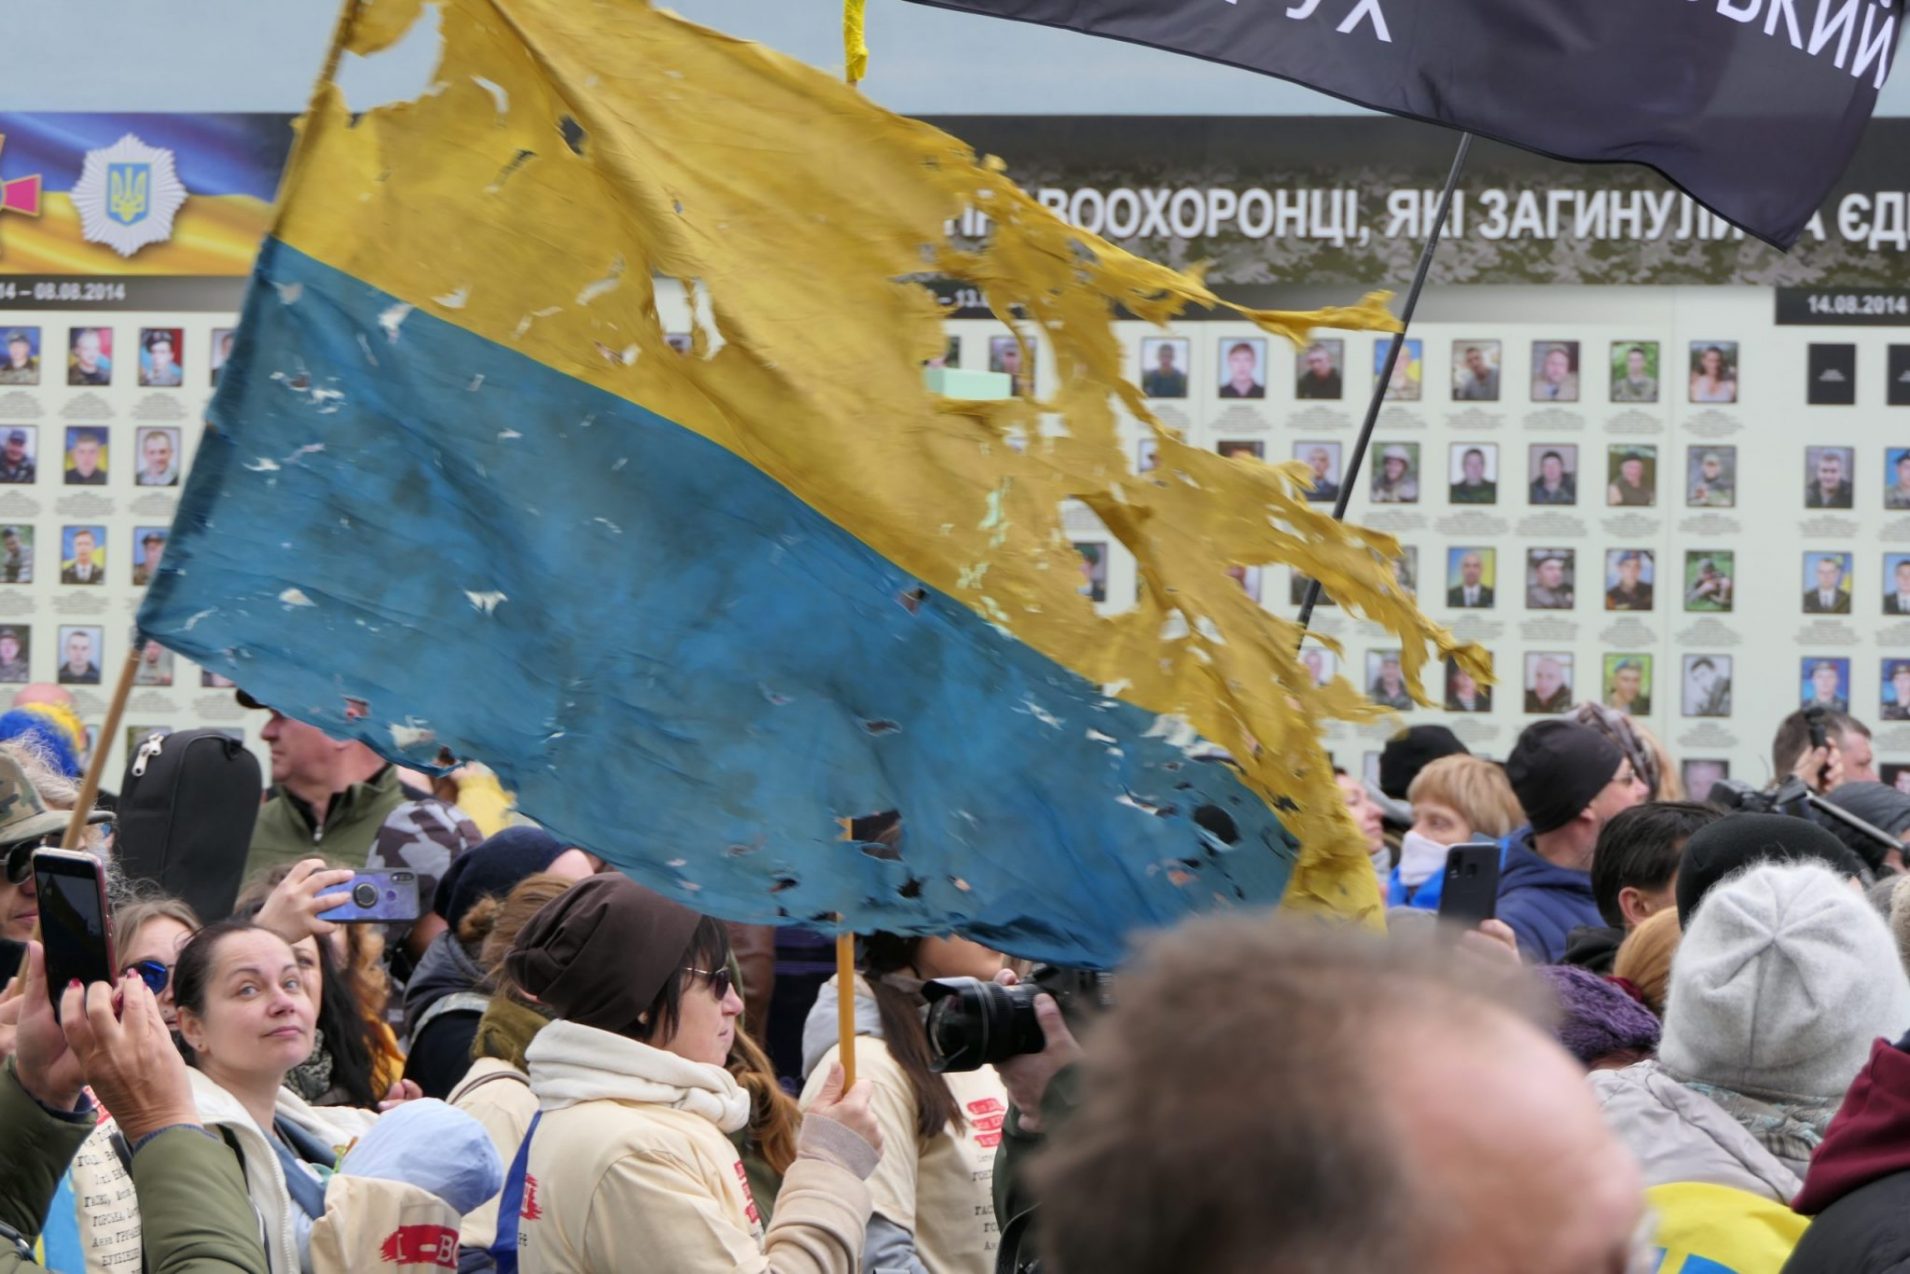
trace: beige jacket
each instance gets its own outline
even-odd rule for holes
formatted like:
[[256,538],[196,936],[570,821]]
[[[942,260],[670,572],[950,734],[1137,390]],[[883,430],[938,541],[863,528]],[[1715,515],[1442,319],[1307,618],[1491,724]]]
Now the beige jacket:
[[[944,1076],[962,1112],[962,1122],[925,1139],[917,1129],[915,1096],[907,1077],[884,1040],[864,1035],[855,1039],[858,1076],[873,1083],[873,1107],[884,1142],[879,1166],[869,1180],[873,1210],[911,1236],[914,1259],[927,1274],[992,1274],[999,1238],[993,1203],[993,1170],[1007,1110],[1006,1090],[993,1066]],[[832,1045],[811,1072],[801,1100],[804,1110],[815,1101],[840,1050]]]
[[[507,1168],[514,1158],[538,1106],[527,1076],[504,1060],[484,1057],[477,1059],[458,1085],[447,1096],[446,1101],[479,1121],[490,1136]],[[460,1229],[460,1244],[467,1248],[488,1249],[496,1240],[499,1200],[494,1198],[465,1216]]]
[[[334,1175],[327,1184],[325,1214],[313,1223],[310,1247],[313,1274],[344,1274],[355,1270],[435,1271],[457,1263],[457,1213],[430,1192],[403,1182]],[[199,1113],[206,1126],[237,1141],[249,1196],[260,1220],[270,1274],[300,1274],[302,1267],[292,1214],[294,1207],[279,1159],[268,1139],[237,1098],[196,1069],[188,1071]],[[325,1144],[343,1151],[377,1119],[373,1112],[343,1107],[314,1108],[288,1089],[280,1089],[275,1112]]]
[[720,1066],[699,1064],[615,1034],[567,1022],[555,1022],[541,1030],[526,1052],[531,1082],[543,1116],[531,1140],[519,1238],[524,1274],[626,1270],[636,1263],[677,1274],[856,1274],[871,1204],[863,1177],[875,1167],[875,1152],[840,1125],[821,1119],[804,1132],[804,1150],[785,1178],[773,1223],[765,1233],[740,1160],[727,1135],[747,1123],[750,1100]]

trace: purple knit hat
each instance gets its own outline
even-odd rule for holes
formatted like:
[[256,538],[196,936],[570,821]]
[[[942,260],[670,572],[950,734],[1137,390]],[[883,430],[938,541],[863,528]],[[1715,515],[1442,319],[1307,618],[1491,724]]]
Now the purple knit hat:
[[1631,1050],[1656,1050],[1662,1029],[1658,1018],[1614,983],[1585,969],[1573,966],[1547,965],[1536,970],[1557,996],[1563,1013],[1555,1032],[1559,1042],[1587,1068],[1613,1053]]

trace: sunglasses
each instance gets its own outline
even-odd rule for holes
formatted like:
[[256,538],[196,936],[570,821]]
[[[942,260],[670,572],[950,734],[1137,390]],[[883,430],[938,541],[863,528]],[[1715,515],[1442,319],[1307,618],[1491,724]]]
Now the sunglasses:
[[733,985],[731,973],[727,968],[713,972],[686,966],[685,971],[708,980],[712,994],[719,1002],[727,999]]
[[154,995],[162,994],[169,985],[172,975],[172,966],[156,958],[149,958],[132,963],[121,970],[122,977],[128,972],[136,974]]
[[64,838],[64,832],[55,832],[36,838],[6,846],[6,879],[8,884],[17,885],[25,881],[32,871],[32,854],[39,849],[59,849]]

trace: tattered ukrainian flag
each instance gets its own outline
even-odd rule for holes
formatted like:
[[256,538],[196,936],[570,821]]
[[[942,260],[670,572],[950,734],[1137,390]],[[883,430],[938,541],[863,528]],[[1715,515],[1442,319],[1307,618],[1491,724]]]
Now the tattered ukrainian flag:
[[[161,573],[140,616],[143,629],[291,714],[415,762],[449,752],[490,761],[533,816],[687,903],[736,920],[840,915],[852,928],[965,932],[1018,953],[1089,964],[1115,961],[1128,931],[1218,904],[1295,896],[1348,913],[1378,906],[1371,869],[1343,814],[1315,728],[1322,714],[1373,714],[1346,682],[1316,691],[1296,659],[1296,631],[1245,596],[1228,568],[1292,561],[1402,639],[1409,672],[1451,645],[1393,581],[1389,538],[1334,524],[1298,498],[1298,472],[1196,451],[1160,428],[1122,372],[1113,307],[1156,321],[1215,299],[1196,279],[1136,260],[1057,221],[956,139],[877,108],[823,74],[630,0],[448,0],[438,83],[417,101],[356,116],[323,84],[306,121]],[[1048,401],[956,402],[929,393],[920,367],[945,341],[925,272],[971,283],[1053,363],[1059,388]],[[1089,506],[1138,560],[1144,595],[1127,615],[1096,616],[1059,513],[1068,498]],[[392,43],[419,14],[419,0],[380,0],[344,23],[342,47],[367,53]],[[681,279],[701,316],[690,352],[673,352],[658,321],[655,278]],[[1311,323],[1389,327],[1380,299],[1329,314],[1249,316],[1295,338]],[[1159,468],[1136,475],[1116,431],[1119,406],[1159,435]],[[899,847],[844,843],[842,820],[894,809],[905,819]],[[983,246],[958,246],[946,225],[972,208],[994,218]]]

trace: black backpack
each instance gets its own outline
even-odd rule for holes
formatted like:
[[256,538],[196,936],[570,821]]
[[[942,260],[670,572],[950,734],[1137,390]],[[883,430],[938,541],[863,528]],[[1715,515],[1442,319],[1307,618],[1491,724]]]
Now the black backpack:
[[262,791],[259,762],[243,744],[212,728],[149,735],[132,751],[123,779],[116,816],[115,855],[129,880],[150,882],[166,894],[183,899],[207,923],[228,916],[241,885]]

